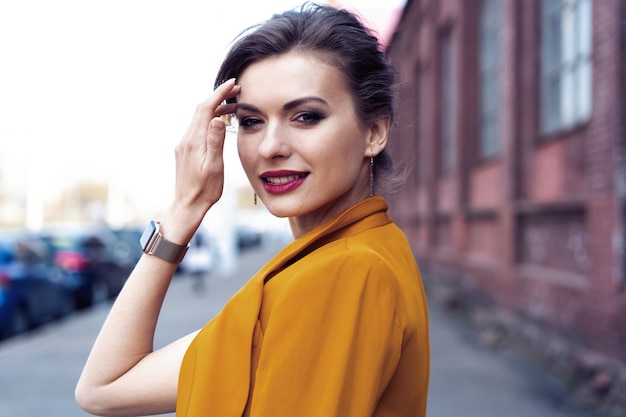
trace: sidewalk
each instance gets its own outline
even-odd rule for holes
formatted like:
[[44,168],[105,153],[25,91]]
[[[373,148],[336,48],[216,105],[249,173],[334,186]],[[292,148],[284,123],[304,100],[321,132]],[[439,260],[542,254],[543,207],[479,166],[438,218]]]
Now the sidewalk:
[[491,351],[478,345],[469,329],[455,317],[447,315],[436,306],[430,305],[431,357],[431,376],[428,411],[428,417],[451,417],[455,416],[472,417],[592,417],[597,415],[579,410],[571,402],[565,389],[559,380],[524,360],[505,353]]

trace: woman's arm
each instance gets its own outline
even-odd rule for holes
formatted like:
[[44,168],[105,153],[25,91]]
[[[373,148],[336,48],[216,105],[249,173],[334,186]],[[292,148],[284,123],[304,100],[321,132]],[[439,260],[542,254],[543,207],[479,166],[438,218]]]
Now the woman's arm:
[[[108,416],[129,416],[172,412],[175,408],[179,368],[186,350],[194,335],[190,334],[157,351],[153,351],[153,340],[159,313],[176,266],[151,255],[143,255],[134,269],[112,307],[95,342],[77,385],[75,395],[80,406],[90,413]],[[220,105],[223,101],[238,94],[239,90],[232,79],[220,86],[203,104],[199,105],[188,130],[176,149],[176,185],[174,201],[161,220],[162,235],[177,244],[188,243],[208,210],[221,196],[223,184],[223,160],[222,155],[225,127],[219,116],[233,112],[233,105]]]
[[187,346],[192,335],[187,336],[157,351],[153,351],[153,340],[157,319],[168,285],[176,267],[154,257],[143,255],[116,300],[95,342],[76,388],[76,400],[81,407],[92,414],[110,416],[119,416],[153,414],[173,411],[175,405],[178,369]]

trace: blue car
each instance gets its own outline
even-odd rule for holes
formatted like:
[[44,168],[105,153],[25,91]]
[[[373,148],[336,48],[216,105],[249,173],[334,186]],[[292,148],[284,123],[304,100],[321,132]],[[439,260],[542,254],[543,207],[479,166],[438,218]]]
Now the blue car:
[[63,317],[73,311],[73,304],[70,292],[66,284],[67,276],[61,269],[51,265],[44,243],[35,239],[0,232],[0,339],[10,337],[27,331],[49,321]]
[[68,274],[75,307],[80,310],[106,301],[116,297],[123,286],[134,265],[127,260],[131,255],[122,250],[118,250],[119,238],[107,228],[91,227],[86,226],[77,228],[65,228],[43,231],[36,235],[45,243],[52,258],[52,262]]

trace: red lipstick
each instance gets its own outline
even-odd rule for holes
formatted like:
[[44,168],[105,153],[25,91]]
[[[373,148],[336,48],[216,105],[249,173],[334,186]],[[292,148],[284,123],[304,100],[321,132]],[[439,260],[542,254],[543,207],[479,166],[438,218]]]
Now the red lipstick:
[[283,194],[292,191],[301,185],[309,174],[308,172],[304,172],[285,170],[281,170],[279,171],[268,171],[261,174],[260,176],[263,181],[263,185],[266,191],[270,194]]

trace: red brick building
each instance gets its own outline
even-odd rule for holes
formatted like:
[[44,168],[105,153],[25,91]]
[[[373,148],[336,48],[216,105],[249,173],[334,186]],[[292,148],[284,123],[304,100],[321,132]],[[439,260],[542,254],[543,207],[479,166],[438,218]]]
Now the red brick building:
[[390,197],[393,217],[407,234],[427,279],[454,282],[521,316],[544,325],[596,351],[626,361],[626,0],[409,0],[387,51],[399,72],[398,119],[389,144],[393,158],[409,168],[404,190]]

